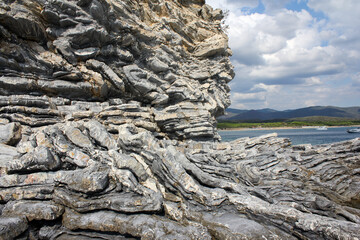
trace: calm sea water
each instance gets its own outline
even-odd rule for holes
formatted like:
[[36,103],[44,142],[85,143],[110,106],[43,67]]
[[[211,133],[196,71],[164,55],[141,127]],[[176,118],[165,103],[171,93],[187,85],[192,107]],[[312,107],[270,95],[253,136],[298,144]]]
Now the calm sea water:
[[243,137],[255,137],[267,134],[276,132],[278,135],[278,137],[282,137],[289,138],[293,145],[302,144],[310,144],[314,145],[331,143],[336,142],[348,140],[355,138],[360,137],[360,133],[350,134],[345,131],[352,127],[337,127],[335,128],[328,128],[328,130],[322,131],[317,130],[314,128],[285,129],[259,130],[243,130],[237,131],[233,130],[229,131],[219,131],[223,142],[231,141]]

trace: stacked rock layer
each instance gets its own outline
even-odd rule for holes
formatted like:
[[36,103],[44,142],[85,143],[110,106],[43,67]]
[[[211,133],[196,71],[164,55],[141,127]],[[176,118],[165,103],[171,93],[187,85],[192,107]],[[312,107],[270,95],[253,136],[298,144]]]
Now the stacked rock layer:
[[219,143],[215,117],[221,115],[230,103],[228,82],[235,76],[229,58],[231,54],[221,23],[224,14],[219,10],[214,10],[201,0],[92,0],[88,1],[54,0],[4,0],[0,5],[0,239],[358,239],[360,226],[360,139],[323,146],[292,146],[289,140],[270,135],[252,139],[244,138],[228,143]]

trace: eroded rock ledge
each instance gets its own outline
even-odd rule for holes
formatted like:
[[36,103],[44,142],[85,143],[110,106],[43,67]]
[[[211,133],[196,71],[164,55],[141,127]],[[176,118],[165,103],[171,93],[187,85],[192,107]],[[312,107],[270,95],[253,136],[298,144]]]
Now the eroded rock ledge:
[[228,83],[233,77],[226,36],[221,29],[222,12],[211,8],[201,0],[77,1],[64,0],[36,1],[4,0],[0,5],[0,239],[358,239],[360,226],[360,139],[323,146],[292,146],[289,140],[270,135],[254,138],[244,138],[228,143],[221,143],[215,125],[215,117],[221,114],[229,104]]

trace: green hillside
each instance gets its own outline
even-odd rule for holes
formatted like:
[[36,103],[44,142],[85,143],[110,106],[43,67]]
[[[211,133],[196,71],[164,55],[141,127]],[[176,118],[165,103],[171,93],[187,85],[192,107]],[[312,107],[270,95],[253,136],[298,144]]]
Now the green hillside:
[[267,122],[219,122],[217,126],[219,129],[240,128],[263,128],[284,127],[292,127],[315,126],[351,126],[360,125],[360,120],[356,119],[351,119],[334,117],[314,116],[312,117],[307,117],[291,119],[285,121]]
[[[295,119],[299,119],[301,121],[327,121],[328,119],[333,120],[337,120],[329,118],[341,118],[342,120],[347,119],[355,119],[360,120],[360,107],[345,107],[323,106],[315,106],[311,107],[289,110],[279,111],[271,109],[249,110],[227,109],[225,115],[218,118],[218,122],[253,122],[286,121]],[[311,119],[315,117],[327,117],[324,119]],[[310,117],[310,120],[306,119]]]

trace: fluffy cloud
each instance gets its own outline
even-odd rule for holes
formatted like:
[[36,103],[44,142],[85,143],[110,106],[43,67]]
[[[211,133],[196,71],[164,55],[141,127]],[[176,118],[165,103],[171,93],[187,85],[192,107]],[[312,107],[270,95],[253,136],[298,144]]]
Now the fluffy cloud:
[[[294,108],[307,106],[311,104],[322,105],[336,105],[341,106],[358,105],[360,101],[360,89],[353,86],[359,86],[360,48],[358,29],[360,25],[360,19],[356,16],[360,10],[360,1],[354,0],[281,0],[277,1],[267,0],[258,1],[246,0],[208,0],[207,3],[213,6],[231,10],[226,22],[230,27],[228,32],[230,38],[229,42],[234,54],[232,58],[236,73],[235,79],[231,82],[233,107],[256,108],[268,107],[278,109]],[[355,95],[345,94],[350,91]],[[293,7],[287,7],[292,3]]]
[[266,104],[266,99],[267,95],[266,92],[247,93],[243,93],[233,92],[235,93],[231,95],[231,99],[233,102],[233,103],[232,107],[237,108],[253,108],[253,106],[257,106],[259,103],[267,105]]

